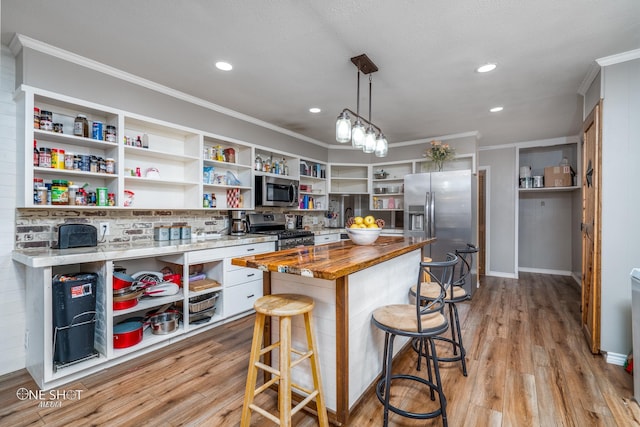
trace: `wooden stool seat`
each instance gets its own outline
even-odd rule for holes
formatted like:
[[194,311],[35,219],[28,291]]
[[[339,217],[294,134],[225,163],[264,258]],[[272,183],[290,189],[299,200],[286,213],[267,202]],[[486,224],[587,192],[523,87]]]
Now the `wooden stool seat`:
[[257,300],[254,305],[256,312],[269,316],[276,316],[280,317],[285,316],[291,316],[300,315],[312,311],[315,304],[313,299],[306,296],[295,294],[277,294],[273,295],[267,295]]
[[[328,427],[328,417],[322,392],[319,363],[315,341],[313,335],[312,318],[311,314],[315,304],[313,298],[295,294],[275,294],[262,296],[254,304],[256,315],[242,415],[241,427],[250,426],[251,410],[255,411],[277,424],[290,427],[292,423],[291,417],[314,399],[320,427]],[[279,418],[253,403],[256,395],[278,384],[278,404]],[[313,389],[309,389],[293,382],[291,376],[291,369],[308,358],[310,362],[313,380]],[[303,314],[308,348],[303,350],[293,348],[291,333],[292,326],[291,317]],[[268,316],[279,317],[279,341],[263,348],[265,321]],[[279,366],[276,368],[259,359],[277,349],[278,351]],[[292,389],[300,390],[306,396],[292,409]],[[263,370],[265,374],[265,383],[256,388],[258,370]]]

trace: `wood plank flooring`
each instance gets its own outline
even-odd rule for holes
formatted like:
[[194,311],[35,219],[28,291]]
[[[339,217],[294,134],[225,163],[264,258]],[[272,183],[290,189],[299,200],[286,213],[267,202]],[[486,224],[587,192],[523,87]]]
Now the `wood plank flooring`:
[[[440,364],[448,403],[449,426],[640,426],[640,409],[633,399],[633,379],[622,367],[606,364],[602,357],[591,354],[580,329],[580,290],[570,277],[522,273],[520,280],[485,277],[473,300],[459,306],[467,351],[468,377],[462,376],[459,364]],[[0,377],[0,426],[235,426],[239,425],[254,317],[250,316],[65,386],[59,390],[82,390],[80,399],[65,401],[58,408],[42,408],[33,400],[20,400],[15,396],[18,388],[37,389],[29,374],[23,371]],[[382,425],[382,408],[373,392],[368,392],[353,413],[350,426]],[[431,404],[424,391],[411,385],[400,385],[392,390],[393,402],[404,407],[421,410]],[[425,421],[412,420],[391,414],[390,426],[441,426],[441,419]],[[394,361],[394,371],[414,371],[416,355],[408,349]],[[305,427],[317,425],[316,418],[306,413],[297,413],[293,425]],[[257,398],[257,403],[273,410],[277,406],[274,392],[268,391]],[[253,426],[269,426],[274,424],[254,413],[252,417]],[[439,344],[439,352],[448,351]]]

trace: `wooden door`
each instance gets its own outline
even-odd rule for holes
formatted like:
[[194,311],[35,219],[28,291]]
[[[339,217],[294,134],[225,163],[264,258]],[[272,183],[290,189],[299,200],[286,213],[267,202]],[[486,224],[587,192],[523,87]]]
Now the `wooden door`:
[[594,108],[586,119],[583,125],[583,161],[582,194],[582,222],[581,226],[582,242],[582,297],[581,301],[582,321],[582,328],[592,353],[599,353],[600,348],[601,292],[601,227],[600,223],[601,215],[601,116],[602,100]]

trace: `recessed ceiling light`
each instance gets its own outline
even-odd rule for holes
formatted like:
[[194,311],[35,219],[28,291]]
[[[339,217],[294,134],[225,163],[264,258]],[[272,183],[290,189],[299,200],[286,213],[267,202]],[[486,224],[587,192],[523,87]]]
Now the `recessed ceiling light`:
[[229,71],[233,68],[231,64],[227,62],[221,61],[219,61],[215,63],[217,69],[224,71]]
[[494,107],[489,110],[489,111],[493,113],[502,111],[503,109],[503,107],[501,106],[497,106],[499,107]]
[[309,109],[309,112],[314,113],[320,113],[321,111],[321,109],[317,107],[313,107]]
[[476,72],[483,73],[489,72],[494,70],[497,66],[495,63],[488,63],[477,68],[476,71]]

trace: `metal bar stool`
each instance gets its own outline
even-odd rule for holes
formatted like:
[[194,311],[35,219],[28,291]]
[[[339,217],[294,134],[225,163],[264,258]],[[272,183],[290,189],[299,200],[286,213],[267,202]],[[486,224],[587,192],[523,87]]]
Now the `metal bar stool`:
[[[478,252],[478,248],[471,244],[467,244],[466,248],[454,250],[459,259],[458,265],[455,266],[453,279],[444,299],[444,303],[448,306],[449,318],[451,326],[451,338],[441,336],[434,338],[440,340],[449,342],[452,346],[453,356],[447,357],[440,356],[438,360],[442,362],[455,362],[460,361],[462,367],[463,375],[467,377],[466,356],[466,352],[464,347],[459,318],[458,311],[456,304],[470,299],[470,295],[463,287],[470,278],[473,261],[472,256]],[[428,283],[423,283],[420,292],[421,298],[426,301],[431,301],[438,297],[439,288]],[[415,351],[419,354],[423,351],[424,343],[417,340],[413,340],[412,345]],[[418,294],[416,287],[412,287],[410,293],[414,297]],[[417,369],[420,370],[420,357],[418,360]]]
[[[313,333],[311,313],[314,307],[314,300],[306,296],[294,294],[275,294],[263,296],[255,302],[254,307],[256,313],[246,388],[241,420],[241,426],[250,426],[251,410],[255,411],[277,424],[283,426],[291,426],[291,417],[315,398],[319,424],[323,427],[328,426],[328,419],[322,391],[319,364]],[[253,403],[255,396],[264,391],[278,382],[278,402],[279,418]],[[297,315],[303,315],[304,319],[308,349],[303,351],[291,347],[291,317]],[[310,390],[292,382],[291,375],[291,369],[306,359],[310,360],[314,389]],[[262,349],[265,321],[267,316],[279,317],[279,341]],[[260,357],[279,347],[279,367],[276,369],[261,362]],[[256,382],[259,368],[272,374],[272,378],[256,389]],[[308,396],[292,408],[292,388],[301,391]],[[298,357],[292,360],[291,353],[295,353]]]
[[[446,398],[443,390],[437,361],[438,359],[433,338],[445,332],[448,327],[448,322],[442,311],[444,307],[444,298],[453,273],[453,267],[458,261],[458,256],[448,253],[446,261],[434,262],[421,262],[416,287],[419,294],[423,282],[423,274],[428,274],[434,285],[439,287],[440,293],[438,297],[426,303],[419,298],[415,298],[415,303],[390,305],[381,307],[374,311],[372,319],[373,324],[385,332],[385,343],[382,374],[376,385],[376,395],[384,407],[384,426],[388,425],[389,410],[402,416],[415,419],[429,419],[442,416],[443,426],[447,427],[446,404]],[[435,400],[435,393],[438,394],[440,407],[432,411],[419,413],[404,410],[390,403],[392,381],[398,379],[416,381],[429,387],[431,400]],[[409,374],[392,374],[393,344],[396,336],[402,336],[418,340],[429,347],[419,353],[419,357],[425,356],[428,373],[428,379]],[[435,274],[438,270],[442,274]]]

